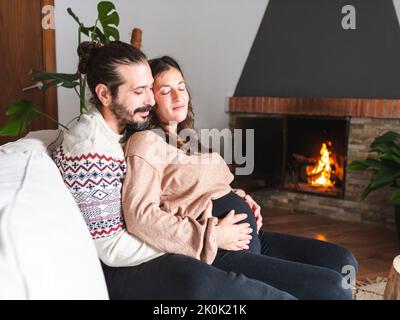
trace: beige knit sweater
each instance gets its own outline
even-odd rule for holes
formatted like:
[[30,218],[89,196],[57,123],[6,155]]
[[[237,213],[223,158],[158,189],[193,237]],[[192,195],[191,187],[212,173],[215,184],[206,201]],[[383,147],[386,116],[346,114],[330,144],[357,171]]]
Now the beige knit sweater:
[[217,219],[213,217],[200,221],[201,216],[210,200],[220,198],[231,191],[230,184],[233,180],[233,176],[225,162],[218,153],[197,154],[189,156],[177,148],[166,143],[164,138],[157,134],[156,131],[147,130],[133,134],[125,146],[125,152],[127,171],[123,185],[122,196],[123,213],[128,231],[152,246],[164,252],[182,254],[190,256],[211,264],[215,257],[218,248],[215,230]]

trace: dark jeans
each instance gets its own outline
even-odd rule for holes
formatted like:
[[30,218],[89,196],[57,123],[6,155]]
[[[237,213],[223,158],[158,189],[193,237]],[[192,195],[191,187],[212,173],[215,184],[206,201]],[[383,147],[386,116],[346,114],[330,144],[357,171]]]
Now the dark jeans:
[[262,281],[276,288],[289,293],[299,299],[347,300],[352,298],[352,290],[343,286],[344,278],[347,273],[342,275],[342,268],[347,265],[353,266],[355,271],[358,272],[358,264],[351,252],[334,244],[313,239],[278,233],[260,231],[259,236],[262,248],[260,254],[245,250],[232,252],[219,251],[212,265],[222,270],[234,272]]
[[213,201],[213,216],[222,217],[232,209],[237,213],[247,213],[247,217],[244,221],[250,223],[253,229],[253,236],[249,250],[233,251],[219,250],[217,256],[212,265],[222,270],[242,274],[250,278],[259,280],[291,294],[299,299],[352,299],[352,290],[343,286],[344,277],[347,273],[342,274],[342,268],[347,265],[353,266],[356,273],[358,269],[358,264],[351,252],[334,244],[313,239],[285,234],[261,231],[257,236],[255,218],[247,204],[237,194],[231,193],[221,198]]
[[294,300],[295,298],[289,294],[257,280],[249,279],[243,275],[232,272],[225,272],[191,257],[173,254],[166,254],[158,258],[134,267],[109,267],[102,264],[110,299],[141,299],[156,300],[160,299],[167,300],[211,300],[226,299],[230,300],[253,299]]
[[260,232],[257,236],[254,215],[242,199],[234,195],[230,194],[223,198],[213,201],[213,215],[220,216],[235,208],[237,214],[243,212],[249,213],[246,220],[253,226],[253,237],[249,250],[233,251],[219,250],[212,266],[190,257],[172,254],[166,254],[158,258],[134,267],[109,267],[102,264],[109,293],[111,299],[199,299],[204,300],[213,299],[296,299],[351,299],[352,295],[351,289],[343,288],[343,279],[342,268],[347,265],[353,266],[356,272],[358,268],[357,262],[351,252],[337,245],[308,238],[272,232]]

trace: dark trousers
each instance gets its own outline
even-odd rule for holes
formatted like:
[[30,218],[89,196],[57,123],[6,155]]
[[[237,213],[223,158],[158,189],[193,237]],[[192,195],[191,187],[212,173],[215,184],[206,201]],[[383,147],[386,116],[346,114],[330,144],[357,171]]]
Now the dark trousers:
[[243,275],[232,272],[227,272],[214,267],[193,258],[181,255],[171,254],[166,254],[158,258],[134,267],[109,267],[102,264],[110,299],[115,300],[131,299],[164,300],[214,300],[225,299],[231,300],[254,299],[292,300],[296,299],[289,294],[257,280],[249,279]]
[[346,266],[352,266],[356,272],[358,268],[357,261],[351,253],[344,248],[331,243],[302,237],[272,232],[264,232],[256,233],[254,214],[241,198],[234,194],[229,194],[225,197],[213,201],[213,215],[221,217],[231,209],[235,209],[236,213],[244,212],[249,214],[246,220],[253,228],[253,237],[249,250],[233,251],[219,250],[215,260],[211,266],[193,258],[174,254],[166,254],[158,258],[134,267],[109,267],[102,264],[109,293],[111,299],[199,299],[203,300],[212,299],[275,299],[332,299],[339,300],[352,298],[351,289],[345,287],[346,282],[342,273],[342,268]]
[[239,273],[253,279],[257,279],[283,291],[287,292],[299,299],[326,300],[347,300],[352,299],[352,290],[346,285],[351,282],[344,278],[349,273],[342,267],[351,266],[357,273],[358,267],[356,259],[348,250],[334,244],[308,238],[272,232],[266,232],[260,231],[259,236],[261,244],[261,254],[255,253],[249,250],[235,251],[236,252],[219,251],[212,265],[222,270]]
[[342,270],[343,266],[349,265],[358,270],[358,265],[353,255],[347,250],[339,246],[329,243],[307,238],[278,233],[261,231],[259,236],[262,247],[262,254],[257,254],[247,250],[235,252],[219,252],[212,266],[192,258],[181,255],[166,254],[158,258],[134,267],[109,267],[102,264],[110,297],[112,299],[198,299],[203,300],[212,299],[271,299],[275,300],[288,299],[333,299],[337,300],[351,299],[351,290],[343,287],[343,277]]
[[239,196],[232,192],[221,198],[213,201],[213,215],[222,218],[232,209],[237,213],[247,213],[247,219],[241,222],[248,222],[253,229],[253,237],[249,246],[249,250],[233,251],[219,250],[213,264],[218,269],[242,274],[250,278],[259,280],[291,294],[299,299],[352,299],[352,292],[348,284],[351,282],[343,277],[348,275],[348,270],[342,268],[348,266],[353,267],[356,273],[358,269],[358,264],[353,254],[344,248],[331,243],[308,238],[272,232],[260,232],[257,236],[255,217],[251,210]]

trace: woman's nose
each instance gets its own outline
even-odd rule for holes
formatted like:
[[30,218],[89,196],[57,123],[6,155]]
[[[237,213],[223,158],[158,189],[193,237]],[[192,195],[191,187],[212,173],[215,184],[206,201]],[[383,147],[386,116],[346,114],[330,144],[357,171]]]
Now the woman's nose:
[[180,92],[177,90],[173,89],[172,92],[172,97],[174,101],[180,100],[181,96]]

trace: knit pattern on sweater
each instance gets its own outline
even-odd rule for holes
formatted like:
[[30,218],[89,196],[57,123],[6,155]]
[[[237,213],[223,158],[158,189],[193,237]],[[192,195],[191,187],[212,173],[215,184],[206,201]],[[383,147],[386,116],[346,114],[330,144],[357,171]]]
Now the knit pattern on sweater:
[[84,219],[88,227],[93,239],[106,238],[114,235],[124,228],[124,222],[121,213],[121,196],[122,180],[126,172],[126,167],[125,160],[111,157],[96,153],[89,153],[74,157],[70,157],[66,156],[62,145],[53,153],[53,158],[61,174],[65,184],[69,189],[81,211]]

